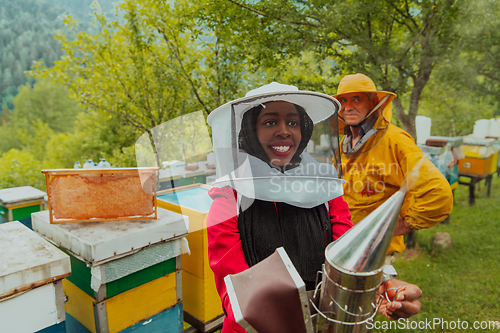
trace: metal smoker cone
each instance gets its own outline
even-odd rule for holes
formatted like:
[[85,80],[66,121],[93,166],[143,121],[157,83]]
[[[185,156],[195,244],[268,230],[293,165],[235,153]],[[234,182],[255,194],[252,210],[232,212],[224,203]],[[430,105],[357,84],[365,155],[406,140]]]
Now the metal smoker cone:
[[342,269],[354,272],[369,272],[377,270],[383,266],[392,237],[396,226],[400,210],[406,193],[398,191],[380,206],[328,247],[326,251],[326,260],[331,264]]
[[404,192],[398,191],[379,207],[347,232],[336,241],[328,245],[325,251],[325,262],[318,306],[319,310],[319,316],[315,328],[317,332],[326,333],[361,333],[372,332],[366,325],[367,321],[375,316],[377,308],[375,304],[376,295],[383,278],[383,268],[388,249],[395,229],[405,194]]

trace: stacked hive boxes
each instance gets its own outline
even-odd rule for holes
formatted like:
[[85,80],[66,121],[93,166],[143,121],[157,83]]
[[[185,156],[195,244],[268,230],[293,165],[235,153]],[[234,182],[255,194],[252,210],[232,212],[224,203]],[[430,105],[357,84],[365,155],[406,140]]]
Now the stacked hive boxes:
[[[426,142],[426,146],[439,147],[446,147],[445,154],[449,154],[448,158],[445,156],[443,156],[446,168],[446,172],[444,174],[453,190],[458,186],[458,177],[460,160],[464,159],[463,148],[462,150],[463,141],[463,137],[452,137],[430,136]],[[450,151],[450,153],[446,152]]]
[[223,319],[223,309],[215,285],[214,276],[209,266],[208,259],[208,246],[206,224],[206,220],[212,200],[208,195],[209,186],[201,184],[195,184],[158,192],[158,206],[189,217],[189,234],[187,238],[191,251],[191,255],[183,254],[182,259],[182,268],[185,320],[202,332],[209,331],[221,324]]
[[480,177],[484,177],[496,172],[498,161],[498,152],[495,146],[495,139],[480,139],[465,135],[464,140],[463,150],[465,158],[460,161],[459,166],[459,173],[464,175]]
[[0,332],[29,332],[62,333],[66,332],[62,279],[70,274],[70,260],[68,256],[18,221],[0,224],[0,251],[1,255],[0,270]]
[[0,190],[0,223],[10,221],[18,220],[29,228],[31,228],[31,213],[41,211],[46,193],[30,186],[22,186],[24,187],[19,187],[4,189]]
[[[67,170],[58,174],[51,171],[47,183],[49,195],[49,210],[32,214],[33,229],[50,240],[70,256],[73,275],[63,281],[63,289],[68,298],[65,307],[68,317],[67,332],[183,332],[181,254],[187,251],[187,241],[183,238],[187,233],[187,219],[181,215],[162,209],[156,209],[154,170],[147,175],[142,171],[109,169],[104,170],[92,169],[71,172]],[[139,208],[131,209],[127,202]],[[93,210],[93,215],[88,215],[88,210]],[[70,187],[78,182],[76,188]],[[74,222],[85,220],[93,222]],[[72,200],[65,200],[72,195]]]

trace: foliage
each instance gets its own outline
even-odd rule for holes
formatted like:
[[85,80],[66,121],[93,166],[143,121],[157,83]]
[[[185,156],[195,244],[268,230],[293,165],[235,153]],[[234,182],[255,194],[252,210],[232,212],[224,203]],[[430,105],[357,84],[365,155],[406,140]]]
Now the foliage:
[[[466,64],[462,69],[466,82],[462,82],[464,86],[468,87],[472,86],[476,89],[476,93],[482,95],[493,95],[499,103],[500,101],[500,63],[498,57],[498,53],[500,50],[500,20],[497,14],[500,10],[500,4],[498,1],[484,0],[474,2],[466,9],[471,12],[470,19],[464,22],[464,29],[465,33],[462,41],[464,50],[461,61]],[[498,108],[494,110],[494,115],[500,116],[500,102]]]
[[53,7],[39,1],[33,0],[14,1],[6,0],[0,0],[0,43],[0,86],[1,106],[6,105],[13,111],[12,99],[17,93],[17,87],[25,83],[27,79],[23,72],[30,69],[33,61],[42,59],[50,65],[61,55],[60,45],[53,37],[54,32],[63,27],[62,22],[56,18],[63,12]]
[[[43,123],[47,125],[51,131],[59,133],[73,130],[73,125],[76,115],[84,110],[73,100],[70,99],[67,89],[61,86],[55,85],[46,80],[43,80],[34,84],[33,89],[29,84],[21,86],[19,94],[12,100],[15,107],[15,111],[7,111],[5,117],[0,124],[0,154],[14,148],[20,149],[23,145],[21,136],[25,138],[29,135],[33,135],[37,123]],[[34,144],[38,140],[45,140],[49,137],[35,137],[31,140]],[[24,146],[29,145],[24,142]]]
[[[75,131],[72,133],[66,133],[66,138],[62,142],[56,143],[64,153],[60,153],[61,156],[65,156],[68,164],[67,167],[72,167],[75,162],[80,161],[81,165],[88,158],[98,162],[100,158],[105,158],[110,162],[112,166],[115,166],[114,159],[124,162],[130,160],[129,158],[120,158],[122,147],[128,147],[134,144],[137,138],[141,134],[136,129],[129,125],[123,124],[116,118],[106,113],[91,109],[86,112],[79,114],[75,123]],[[133,163],[122,166],[130,167],[135,165],[135,160]]]
[[69,97],[68,91],[64,86],[51,84],[48,80],[41,80],[32,87],[28,84],[20,87],[19,93],[13,100],[15,111],[12,115],[12,119],[18,126],[26,129],[30,126],[29,122],[39,120],[49,125],[51,129],[58,133],[72,131],[76,115],[84,110],[79,105]]
[[410,134],[415,134],[414,123],[422,91],[428,81],[433,69],[453,50],[458,34],[458,24],[463,13],[457,0],[432,0],[323,1],[297,1],[291,0],[264,2],[230,0],[221,4],[219,1],[211,1],[203,13],[203,17],[213,29],[228,36],[234,36],[231,43],[251,56],[256,64],[266,67],[278,67],[286,71],[288,62],[306,51],[312,51],[317,59],[333,59],[338,66],[337,71],[344,73],[362,72],[367,74],[385,90],[392,91],[400,95],[409,93],[408,113],[404,112],[403,106],[399,99],[395,100],[394,105],[399,117]]
[[431,134],[454,137],[467,135],[472,133],[475,121],[478,119],[488,119],[493,117],[494,110],[497,110],[499,104],[495,100],[494,96],[478,93],[473,87],[465,87],[451,84],[442,79],[432,79],[424,91],[420,105],[420,114],[432,118]]
[[[82,21],[81,27],[86,31],[96,31],[95,27],[89,24],[92,19],[92,11],[91,4],[94,0],[74,0],[70,1],[56,0],[51,1],[35,0],[0,0],[0,51],[0,112],[6,104],[10,110],[15,110],[11,100],[17,95],[19,86],[28,82],[24,72],[30,69],[33,61],[43,61],[49,66],[62,55],[61,44],[52,37],[56,32],[64,27],[61,17],[67,14],[75,13]],[[100,0],[99,2],[104,10],[108,13],[112,7],[113,0]],[[35,83],[31,80],[31,84]]]
[[[192,15],[194,8],[186,1],[176,1],[174,5],[163,1],[142,0],[144,1],[126,1],[117,7],[121,12],[117,13],[114,20],[108,21],[102,13],[97,13],[96,18],[103,31],[94,35],[82,32],[75,33],[76,40],[71,41],[62,33],[56,37],[62,44],[65,55],[52,68],[48,68],[42,63],[37,63],[33,73],[38,78],[49,78],[67,86],[75,99],[85,105],[107,113],[117,118],[123,123],[151,136],[150,129],[178,116],[201,109],[208,113],[217,106],[232,98],[242,84],[239,78],[242,69],[234,63],[228,63],[222,45],[197,26]],[[76,22],[70,16],[66,21],[69,28],[76,27]],[[118,14],[123,14],[124,24],[119,24]]]
[[39,189],[44,190],[45,188],[45,178],[41,172],[40,174],[40,166],[39,162],[31,153],[17,150],[18,149],[12,149],[0,156],[0,188],[6,188],[30,185]]

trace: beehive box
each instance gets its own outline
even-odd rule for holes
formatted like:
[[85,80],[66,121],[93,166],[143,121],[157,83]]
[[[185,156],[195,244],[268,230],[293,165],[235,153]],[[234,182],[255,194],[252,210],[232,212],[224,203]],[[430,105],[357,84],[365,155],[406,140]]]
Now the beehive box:
[[459,165],[459,173],[463,175],[481,177],[491,174],[496,171],[496,167],[492,167],[497,162],[498,154],[493,148],[494,140],[492,139],[481,139],[469,137],[464,137],[464,144],[462,147],[465,158],[460,160]]
[[46,193],[30,186],[24,186],[20,187],[10,188],[0,190],[0,223],[5,222],[18,220],[29,228],[31,228],[31,213],[39,211],[43,209],[44,199]]
[[48,211],[33,214],[33,229],[45,236],[70,255],[73,275],[63,281],[63,288],[68,297],[65,309],[72,321],[68,323],[69,331],[100,332],[183,332],[182,293],[181,254],[187,250],[187,241],[183,238],[187,233],[187,222],[184,216],[159,208],[157,219],[110,221],[103,223],[75,223],[51,224]]
[[478,158],[466,157],[460,161],[459,166],[459,173],[463,175],[475,176],[479,177],[483,177],[491,174],[491,165],[493,159],[491,155],[486,158]]
[[1,256],[0,267],[0,332],[41,332],[62,333],[66,332],[62,279],[71,274],[69,257],[31,230],[19,222],[15,221],[5,223],[0,225],[0,252]]
[[462,147],[464,140],[462,137],[452,137],[436,136],[432,136],[427,139],[426,144],[428,146],[441,147],[446,146],[442,143],[444,143],[450,146],[453,157],[453,162],[447,165],[448,169],[445,175],[452,189],[458,188],[459,166],[460,160],[464,158],[463,154]]
[[50,221],[51,223],[116,221],[118,219],[157,219],[156,202],[156,172],[159,168],[110,168],[108,169],[64,169],[42,170],[46,177]]
[[191,255],[186,254],[182,256],[184,308],[186,321],[201,331],[207,331],[221,324],[223,319],[223,312],[222,305],[215,286],[214,275],[209,266],[208,255],[208,243],[206,225],[206,220],[212,200],[208,195],[208,190],[212,187],[201,184],[193,184],[174,189],[158,192],[158,206],[184,215],[189,217],[189,234],[186,238],[190,245]]
[[496,172],[498,168],[499,162],[499,153],[498,151],[492,154],[492,155],[490,168],[489,173],[492,174]]

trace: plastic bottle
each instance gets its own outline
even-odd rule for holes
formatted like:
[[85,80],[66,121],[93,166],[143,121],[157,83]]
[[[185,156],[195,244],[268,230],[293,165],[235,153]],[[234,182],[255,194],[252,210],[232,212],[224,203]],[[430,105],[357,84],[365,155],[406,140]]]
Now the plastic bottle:
[[103,158],[101,158],[99,164],[98,163],[98,168],[110,168],[111,166],[109,162],[108,162]]
[[87,159],[85,163],[83,165],[83,169],[89,169],[94,168],[94,161],[93,163],[91,159]]
[[79,161],[77,161],[74,165],[74,169],[80,169],[81,167],[81,165]]

